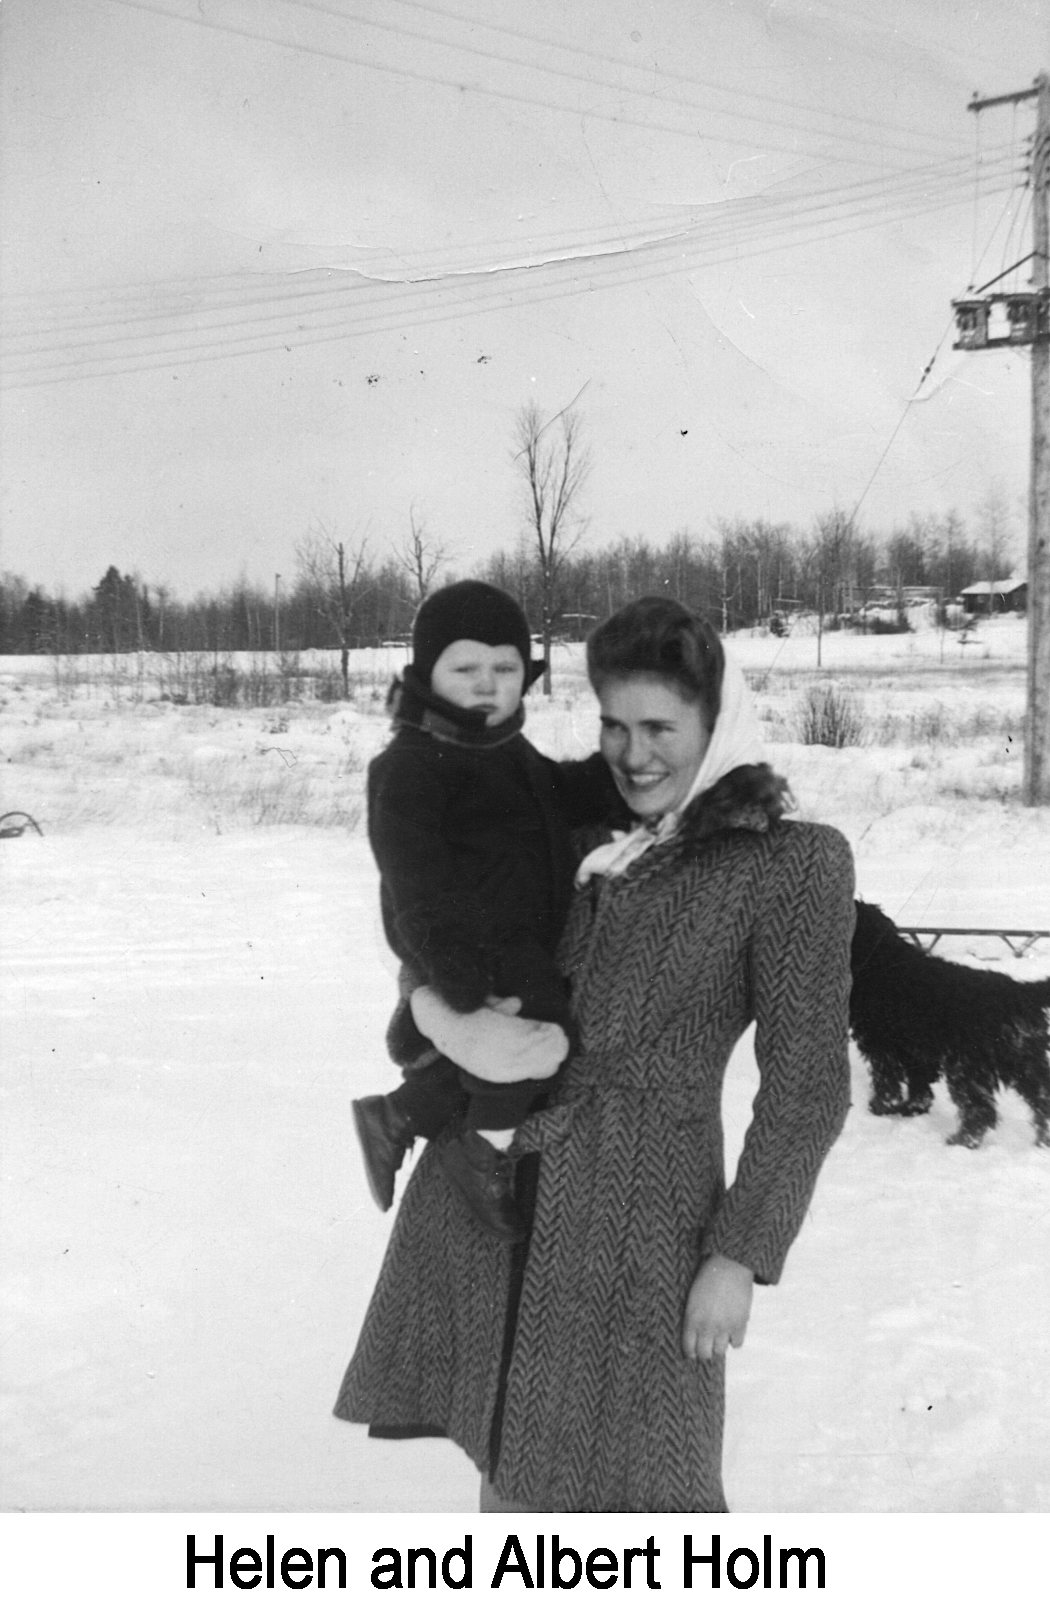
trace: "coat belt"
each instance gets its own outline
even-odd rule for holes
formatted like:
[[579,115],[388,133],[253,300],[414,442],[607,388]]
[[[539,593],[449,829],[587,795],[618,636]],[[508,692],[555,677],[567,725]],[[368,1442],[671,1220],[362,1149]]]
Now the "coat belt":
[[[588,1110],[602,1097],[614,1094],[635,1095],[670,1112],[676,1122],[709,1122],[710,1111],[693,1085],[668,1083],[666,1071],[660,1071],[655,1081],[645,1064],[623,1050],[604,1051],[574,1056],[570,1091],[549,1108],[529,1116],[517,1129],[511,1151],[512,1155],[542,1151],[565,1137],[582,1122]],[[623,1079],[633,1065],[642,1080]]]

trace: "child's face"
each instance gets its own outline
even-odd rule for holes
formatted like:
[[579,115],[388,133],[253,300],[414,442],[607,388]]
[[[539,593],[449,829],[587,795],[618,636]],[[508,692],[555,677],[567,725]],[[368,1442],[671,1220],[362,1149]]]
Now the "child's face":
[[431,673],[431,689],[438,696],[461,708],[485,711],[487,726],[498,726],[514,714],[521,700],[525,681],[525,669],[520,652],[513,646],[491,646],[474,640],[462,639],[449,644],[437,659]]

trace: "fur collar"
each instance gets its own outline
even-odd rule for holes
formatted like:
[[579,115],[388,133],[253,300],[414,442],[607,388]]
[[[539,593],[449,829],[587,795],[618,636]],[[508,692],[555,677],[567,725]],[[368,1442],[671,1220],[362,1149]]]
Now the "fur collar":
[[707,841],[724,832],[737,830],[764,833],[794,807],[787,781],[776,774],[768,764],[760,763],[738,767],[725,775],[687,807],[674,842],[689,855],[695,855]]

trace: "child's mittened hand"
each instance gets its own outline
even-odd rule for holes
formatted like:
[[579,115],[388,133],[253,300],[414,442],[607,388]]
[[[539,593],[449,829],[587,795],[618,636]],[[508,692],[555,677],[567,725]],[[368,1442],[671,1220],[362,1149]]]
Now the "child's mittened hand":
[[491,995],[486,1001],[486,1006],[498,1013],[508,1016],[519,1016],[523,1007],[521,997],[513,997],[499,998]]
[[468,1014],[457,1014],[429,987],[418,987],[411,994],[412,1015],[419,1029],[448,1058],[482,1080],[506,1084],[527,1080],[543,1080],[553,1075],[567,1056],[569,1047],[565,1032],[556,1024],[527,1020],[508,1013],[506,999],[499,1009],[485,1007]]

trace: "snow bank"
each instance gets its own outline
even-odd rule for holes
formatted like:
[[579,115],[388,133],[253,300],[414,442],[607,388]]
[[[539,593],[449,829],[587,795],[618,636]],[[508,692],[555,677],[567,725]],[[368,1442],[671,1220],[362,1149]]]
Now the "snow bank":
[[[473,1510],[478,1476],[447,1443],[376,1444],[329,1413],[389,1232],[366,1192],[350,1120],[350,1098],[392,1083],[381,1037],[395,991],[359,816],[364,765],[385,738],[385,720],[367,692],[355,706],[225,712],[122,699],[95,688],[64,696],[6,663],[0,698],[0,808],[32,811],[47,833],[0,843],[4,1146],[2,1179],[5,1440],[0,1501],[6,1509]],[[954,1118],[943,1094],[925,1118],[898,1122],[866,1113],[867,1074],[857,1060],[854,1107],[779,1288],[759,1293],[747,1346],[731,1360],[725,1484],[734,1509],[746,1511],[1032,1511],[1050,1508],[1050,1153],[1034,1150],[1022,1106],[1006,1094],[999,1128],[976,1153],[944,1147]],[[934,660],[901,671],[896,639],[851,641],[886,659],[863,687],[870,730],[892,717],[898,741],[831,753],[790,739],[791,706],[804,668],[778,664],[761,691],[774,761],[792,778],[803,813],[838,823],[853,841],[861,891],[910,923],[1050,924],[1050,813],[1020,807],[1018,755],[1003,754],[1021,687],[1003,623],[1002,658],[960,674]],[[593,745],[595,714],[575,650],[560,652],[554,698],[531,697],[530,733],[553,754],[581,754]],[[757,1077],[746,1039],[732,1060],[726,1103],[728,1156],[735,1159]],[[1021,974],[1050,974],[1050,950],[1005,962],[997,942],[968,950]],[[781,641],[754,641],[741,654],[780,654]]]

